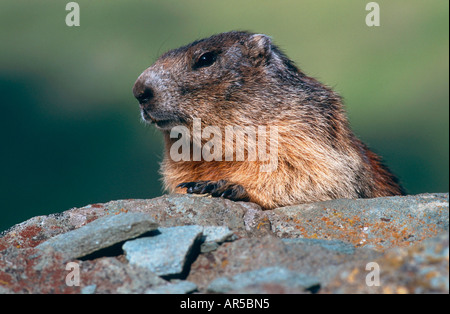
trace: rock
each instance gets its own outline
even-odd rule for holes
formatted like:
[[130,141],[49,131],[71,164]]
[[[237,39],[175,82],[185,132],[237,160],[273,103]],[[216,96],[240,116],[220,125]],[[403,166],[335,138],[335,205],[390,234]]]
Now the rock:
[[330,283],[322,293],[346,293],[350,294],[359,293],[391,293],[405,294],[442,293],[449,294],[449,233],[444,233],[437,237],[422,242],[410,247],[404,248],[397,248],[389,250],[380,258],[374,261],[377,263],[379,271],[379,286],[375,285],[367,285],[366,280],[373,281],[372,275],[368,277],[369,273],[366,269],[367,265],[361,264],[355,267],[342,272],[335,280]]
[[0,233],[0,251],[11,246],[23,248],[34,247],[45,241],[58,235],[81,227],[103,216],[111,216],[123,213],[145,213],[151,216],[151,219],[162,227],[169,227],[187,225],[218,226],[226,226],[238,236],[261,236],[270,233],[270,226],[265,212],[257,205],[252,203],[236,202],[220,198],[201,197],[192,195],[180,194],[171,194],[148,200],[121,200],[100,204],[92,204],[79,208],[75,208],[56,214],[35,217],[28,220]]
[[369,247],[382,251],[388,248],[409,246],[408,245],[434,236],[449,229],[449,217],[448,194],[424,194],[413,196],[400,196],[369,199],[346,200],[346,199],[299,205],[275,209],[268,214],[272,230],[277,236],[285,238],[298,238],[336,239],[351,243],[358,247]]
[[204,238],[200,248],[201,252],[204,253],[212,251],[218,248],[220,244],[226,241],[232,241],[236,237],[232,231],[228,227],[222,226],[204,226],[203,229],[203,236]]
[[213,242],[222,243],[231,239],[234,235],[234,234],[228,227],[224,226],[206,226],[202,228],[202,232],[205,238],[204,241],[207,242]]
[[232,242],[222,244],[216,251],[202,254],[198,257],[192,265],[187,280],[196,283],[200,291],[205,290],[212,281],[220,277],[232,277],[240,273],[252,271],[262,268],[271,267],[281,267],[310,276],[318,278],[323,286],[335,277],[339,272],[352,266],[354,261],[370,262],[381,255],[377,252],[362,248],[354,250],[352,254],[347,246],[343,245],[340,252],[333,241],[330,245],[327,240],[317,240],[316,244],[308,241],[300,242],[286,243],[281,239],[271,236],[259,238],[242,238]]
[[80,293],[80,287],[76,286],[68,286],[65,279],[69,272],[65,270],[66,262],[62,255],[49,248],[42,250],[38,250],[34,248],[19,249],[14,247],[10,247],[0,252],[0,290],[1,293],[8,293],[23,294],[38,293],[45,294],[54,293],[59,294]]
[[99,250],[138,236],[156,229],[158,225],[152,221],[148,214],[138,213],[121,213],[121,214],[104,217],[96,220],[80,228],[60,235],[50,239],[35,248],[44,249],[51,246],[55,251],[59,252],[68,259],[81,258]]
[[231,277],[221,277],[214,280],[208,286],[207,291],[213,293],[226,293],[232,291],[236,293],[251,286],[262,286],[268,284],[276,284],[290,288],[299,288],[305,291],[310,290],[316,290],[320,286],[320,282],[317,278],[298,272],[294,272],[282,267],[267,267],[252,271],[241,273]]
[[295,244],[308,245],[312,246],[317,245],[322,247],[328,250],[343,254],[347,254],[351,255],[355,253],[355,247],[352,245],[339,240],[321,240],[317,239],[297,238],[286,238],[281,240],[287,244]]
[[[168,282],[161,278],[147,269],[130,264],[113,257],[105,257],[93,260],[83,261],[77,261],[80,266],[80,284],[81,292],[92,292],[98,294],[124,294],[137,293],[142,294],[149,289],[166,284]],[[92,289],[95,284],[95,291]]]
[[203,228],[200,226],[178,226],[180,227],[159,228],[160,234],[150,237],[146,237],[128,241],[122,247],[130,264],[139,266],[147,269],[160,276],[169,276],[182,275],[186,270],[188,260],[188,256],[194,248],[195,243],[199,241],[202,235]]
[[92,284],[94,285],[89,285],[84,287],[84,288],[81,289],[81,294],[94,294],[96,290],[97,286],[96,284]]
[[[135,212],[136,211],[149,213],[156,222],[162,227],[169,227],[189,225],[212,226],[225,226],[236,233],[239,236],[247,236],[262,235],[270,231],[261,228],[251,227],[258,224],[255,220],[264,218],[265,214],[258,205],[252,203],[236,202],[221,198],[204,197],[195,195],[183,194],[170,194],[150,200],[136,200],[109,202],[105,206],[110,214],[122,210]],[[254,219],[248,219],[249,226],[242,218],[250,209],[258,214],[253,215]]]
[[[21,249],[11,248],[0,252],[0,293],[66,294],[95,293],[103,294],[108,293],[143,293],[152,287],[167,284],[166,281],[147,270],[120,261],[114,257],[107,257],[84,261],[75,260],[69,261],[61,254],[49,247],[43,250],[32,248]],[[78,272],[80,286],[67,284],[67,278],[71,279],[73,271]],[[67,266],[69,262],[77,265],[77,269]]]
[[165,285],[161,285],[151,289],[146,290],[145,293],[148,294],[184,294],[191,293],[197,290],[197,288],[196,284],[188,281],[180,281],[173,283],[169,283]]
[[[212,291],[237,293],[448,293],[448,241],[448,194],[420,194],[422,195],[356,200],[337,200],[288,207],[264,211],[256,204],[189,195],[167,195],[150,200],[123,200],[74,208],[61,213],[32,218],[5,231],[0,234],[0,293],[205,293]],[[367,286],[366,278],[375,278],[377,264],[380,271],[380,286]],[[74,274],[78,267],[80,285],[68,285],[66,279]],[[313,278],[319,284],[308,290],[299,281]],[[71,262],[77,267],[65,269]]]

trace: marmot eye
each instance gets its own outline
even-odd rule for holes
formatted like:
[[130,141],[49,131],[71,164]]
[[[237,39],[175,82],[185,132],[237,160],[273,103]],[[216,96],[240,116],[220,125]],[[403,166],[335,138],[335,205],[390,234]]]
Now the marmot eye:
[[194,65],[193,69],[203,68],[201,67],[206,67],[210,66],[216,61],[217,55],[215,52],[208,52],[203,54],[202,54]]

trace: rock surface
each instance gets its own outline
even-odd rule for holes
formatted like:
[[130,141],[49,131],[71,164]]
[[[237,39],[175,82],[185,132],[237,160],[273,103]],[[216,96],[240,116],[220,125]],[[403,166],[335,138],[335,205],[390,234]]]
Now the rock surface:
[[352,266],[354,261],[369,262],[378,257],[380,253],[365,249],[355,249],[354,254],[348,255],[348,248],[344,248],[340,251],[329,249],[330,245],[327,240],[317,240],[317,244],[305,243],[286,243],[281,239],[271,236],[267,236],[259,238],[242,238],[232,242],[221,245],[216,251],[200,255],[191,266],[191,270],[187,279],[197,284],[201,291],[207,288],[210,282],[218,277],[232,277],[241,273],[253,271],[263,268],[272,267],[281,267],[310,276],[319,278],[322,285],[326,285],[340,271]]
[[200,226],[178,226],[180,227],[160,228],[159,230],[160,234],[149,237],[145,237],[125,242],[122,248],[125,251],[126,257],[130,264],[146,268],[159,276],[172,276],[182,274],[186,266],[188,266],[186,261],[196,242],[200,240],[203,228]]
[[154,230],[158,227],[157,223],[153,222],[148,214],[140,213],[127,213],[129,214],[120,213],[120,214],[100,218],[82,227],[52,238],[37,246],[38,249],[44,249],[48,247],[52,247],[56,251],[62,254],[68,259],[80,258],[88,255],[92,253],[129,239],[134,238],[150,231]]
[[185,280],[177,282],[171,283],[169,283],[164,285],[160,285],[154,288],[149,289],[145,291],[145,294],[184,294],[191,293],[197,290],[197,286],[193,283]]
[[[413,293],[417,294],[422,293],[449,293],[449,237],[448,233],[431,239],[426,240],[413,246],[393,249],[388,252],[375,261],[380,269],[380,284],[372,286],[366,285],[366,280],[368,273],[366,269],[360,265],[339,274],[335,280],[326,287],[323,292],[342,293],[396,293],[400,294]],[[369,280],[374,279],[369,276]]]
[[425,194],[401,197],[353,200],[338,200],[293,206],[263,212],[256,204],[230,201],[226,199],[174,194],[148,200],[124,200],[75,208],[53,215],[34,217],[5,231],[0,234],[0,293],[208,293],[449,293],[449,244],[449,219],[448,194]]
[[230,278],[222,277],[214,279],[207,287],[207,291],[211,293],[224,293],[241,290],[246,288],[268,284],[282,285],[303,290],[303,291],[312,290],[320,286],[320,282],[318,278],[301,273],[288,270],[288,269],[280,267],[266,267],[268,268],[263,268],[252,271],[240,273]]
[[345,199],[292,206],[276,209],[268,214],[272,230],[278,237],[297,238],[338,239],[350,243],[358,247],[369,247],[382,251],[388,248],[408,246],[412,243],[420,241],[427,238],[436,236],[449,229],[449,215],[448,194],[429,194],[405,197],[400,196],[370,199],[349,200]]

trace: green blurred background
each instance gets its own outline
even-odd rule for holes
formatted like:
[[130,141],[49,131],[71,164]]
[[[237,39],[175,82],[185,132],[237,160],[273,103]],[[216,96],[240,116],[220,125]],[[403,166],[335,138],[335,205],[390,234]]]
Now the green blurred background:
[[157,130],[140,122],[139,107],[130,90],[138,75],[165,51],[213,34],[231,30],[245,30],[268,34],[302,70],[334,88],[344,97],[353,129],[373,150],[383,156],[387,164],[400,178],[409,193],[449,191],[449,0],[415,0],[377,1],[381,9],[381,27],[367,27],[365,23],[367,1],[267,1],[263,0],[203,1],[130,1],[80,0],[81,27],[68,27],[65,23],[67,1],[0,0],[0,98],[1,182],[0,230],[34,216],[58,212],[87,204],[119,199],[156,197],[162,194],[158,171],[162,153],[162,138]]

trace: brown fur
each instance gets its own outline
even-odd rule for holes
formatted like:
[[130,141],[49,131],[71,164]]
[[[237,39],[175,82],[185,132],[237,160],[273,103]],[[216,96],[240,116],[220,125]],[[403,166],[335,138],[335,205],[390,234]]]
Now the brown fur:
[[[141,105],[143,118],[156,124],[163,132],[166,144],[166,153],[161,169],[164,185],[171,192],[184,192],[183,188],[176,188],[180,183],[204,181],[220,182],[228,188],[243,187],[232,198],[250,200],[267,209],[288,205],[340,198],[367,198],[403,194],[403,190],[386,167],[381,164],[379,157],[368,149],[350,130],[345,112],[340,97],[327,87],[302,73],[265,35],[242,32],[230,32],[217,35],[168,52],[162,56],[137,79],[133,90]],[[277,126],[279,131],[278,146],[278,168],[272,172],[260,172],[260,161],[173,161],[169,155],[169,149],[176,140],[169,137],[170,127],[181,124],[191,128],[194,117],[202,119],[202,126],[218,126],[222,130],[227,126]],[[199,57],[208,52],[213,52],[217,59],[211,64],[197,68]],[[187,190],[197,194],[199,189]],[[221,187],[221,192],[227,188]]]

